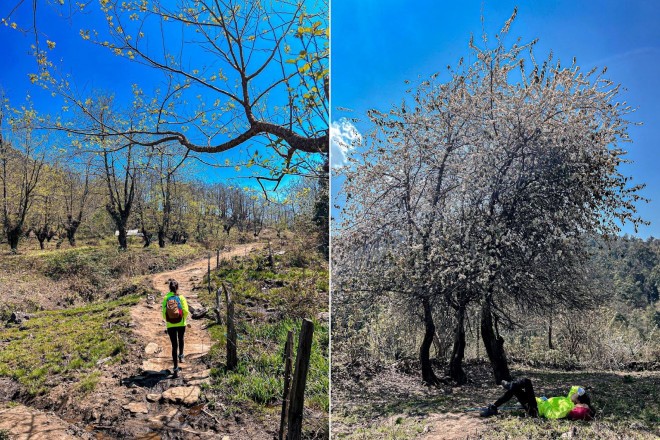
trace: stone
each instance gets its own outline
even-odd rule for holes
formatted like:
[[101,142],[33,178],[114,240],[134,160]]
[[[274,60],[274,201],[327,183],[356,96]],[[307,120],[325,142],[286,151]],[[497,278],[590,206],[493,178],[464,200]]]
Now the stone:
[[167,390],[162,394],[162,398],[166,401],[176,404],[192,405],[198,401],[201,391],[200,386],[192,386],[190,387],[174,387]]
[[162,425],[162,423],[166,423],[173,420],[176,416],[179,409],[173,408],[165,412],[149,418],[148,421],[151,423],[158,425]]
[[206,316],[208,312],[207,308],[199,304],[189,304],[189,310],[190,314],[193,319],[200,319]]
[[157,344],[153,342],[150,342],[145,348],[145,353],[148,354],[154,354],[158,353],[162,351],[162,348]]
[[160,400],[162,396],[161,394],[147,394],[146,399],[150,402],[156,402]]
[[139,402],[132,402],[130,403],[122,406],[123,409],[129,411],[133,414],[141,413],[142,414],[147,414],[148,410],[145,403]]
[[13,323],[20,324],[27,320],[31,319],[34,316],[25,312],[15,311],[10,316],[8,323]]
[[189,380],[196,380],[205,379],[210,377],[210,368],[205,370],[192,372],[187,374],[186,377]]
[[107,357],[102,359],[101,359],[97,361],[96,365],[99,366],[103,365],[104,364],[112,359],[112,357]]
[[159,372],[167,367],[167,365],[172,363],[171,359],[161,359],[155,358],[157,359],[150,359],[143,361],[142,366],[142,371],[148,374],[154,374],[152,372]]
[[327,312],[321,312],[317,314],[317,319],[321,321],[328,321],[329,319],[329,313]]

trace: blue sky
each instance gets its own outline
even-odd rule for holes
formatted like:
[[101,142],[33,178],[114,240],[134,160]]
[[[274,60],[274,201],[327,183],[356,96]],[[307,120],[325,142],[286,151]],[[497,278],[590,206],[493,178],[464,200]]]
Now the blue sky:
[[[55,48],[49,51],[49,57],[63,72],[71,74],[77,87],[85,90],[100,89],[114,93],[116,101],[126,105],[132,101],[132,85],[137,83],[148,96],[155,88],[163,86],[163,76],[153,69],[114,55],[109,50],[82,39],[79,33],[81,29],[98,29],[102,36],[108,25],[95,0],[83,15],[79,12],[69,19],[65,19],[58,15],[59,8],[53,8],[45,2],[38,1],[37,27],[41,34],[40,48],[46,49],[46,39],[55,42]],[[0,57],[3,61],[0,71],[0,86],[7,93],[12,104],[17,105],[24,102],[25,96],[29,93],[37,111],[54,115],[61,114],[62,100],[31,84],[28,73],[37,73],[35,58],[28,54],[34,41],[34,35],[29,33],[23,34],[0,23]],[[260,188],[254,179],[232,180],[238,177],[250,176],[257,167],[236,172],[233,166],[221,168],[212,168],[199,164],[195,166],[201,179],[213,181],[233,179],[227,183]],[[241,152],[249,148],[250,154],[257,149],[264,155],[266,149],[257,141],[248,143],[224,153],[200,155],[206,162],[224,165],[227,158],[232,162],[245,160],[246,154]],[[16,22],[19,27],[29,27],[32,23],[32,2],[24,2],[12,16],[10,22]],[[204,67],[218,66],[218,61],[200,49],[191,49],[183,56]],[[151,25],[142,30],[153,40],[149,42],[152,47],[159,45],[160,31],[156,26]],[[167,34],[165,40],[169,50],[178,53],[177,40],[181,40],[181,33]],[[5,18],[11,9],[20,0],[9,0],[0,4],[0,18]],[[271,94],[273,101],[277,101],[278,96],[276,91]],[[194,36],[187,34],[185,39],[192,40]],[[215,95],[209,98],[211,103],[216,99]],[[196,90],[193,96],[203,92]],[[197,102],[194,96],[190,101]]]
[[[634,163],[625,167],[623,172],[633,176],[633,183],[645,182],[648,186],[641,194],[653,201],[638,206],[643,218],[652,222],[651,226],[641,226],[637,235],[644,238],[651,236],[660,237],[660,150],[657,146],[660,138],[660,2],[650,1],[470,1],[441,2],[428,0],[414,4],[401,0],[361,1],[333,0],[331,7],[331,47],[332,103],[331,120],[336,123],[343,117],[362,117],[369,108],[388,110],[392,104],[399,104],[407,87],[403,81],[427,77],[436,72],[446,71],[447,65],[455,66],[460,58],[468,54],[468,42],[472,33],[477,41],[482,34],[481,13],[482,7],[487,32],[492,35],[498,32],[517,4],[519,12],[508,36],[511,44],[520,36],[523,42],[540,39],[534,52],[540,60],[551,51],[567,65],[575,58],[584,72],[595,66],[608,66],[607,77],[625,87],[622,97],[637,110],[630,118],[645,125],[629,129],[633,144],[625,144]],[[333,179],[332,190],[334,196],[342,179]],[[633,226],[627,225],[623,232],[634,234]],[[354,113],[340,111],[338,107],[352,109]]]

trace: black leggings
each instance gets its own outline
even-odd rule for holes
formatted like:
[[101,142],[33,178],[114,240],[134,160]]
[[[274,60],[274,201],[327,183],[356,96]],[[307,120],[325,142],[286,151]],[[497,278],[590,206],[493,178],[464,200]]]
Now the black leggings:
[[533,417],[538,417],[538,408],[534,392],[531,381],[527,378],[524,378],[511,382],[511,388],[504,393],[494,404],[497,408],[515,396],[523,406],[529,415]]
[[175,369],[178,365],[177,350],[179,354],[183,354],[184,348],[184,340],[185,326],[179,326],[177,327],[169,327],[167,330],[171,343],[172,347],[172,356]]

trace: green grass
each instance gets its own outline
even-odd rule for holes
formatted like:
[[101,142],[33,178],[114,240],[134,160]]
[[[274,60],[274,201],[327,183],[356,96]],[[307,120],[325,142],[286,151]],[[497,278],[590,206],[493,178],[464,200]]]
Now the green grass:
[[[212,388],[226,397],[230,402],[237,403],[254,402],[262,407],[281,398],[283,393],[284,359],[284,346],[289,329],[294,331],[294,353],[297,346],[297,339],[301,324],[300,320],[285,319],[276,323],[265,323],[254,326],[244,323],[238,326],[238,349],[239,363],[234,371],[224,371],[226,334],[224,326],[214,326],[210,328],[213,339],[217,342],[210,351],[212,360],[223,365],[211,371],[215,380]],[[313,343],[306,389],[306,405],[327,413],[329,408],[328,393],[328,328],[326,324],[315,322]]]
[[392,425],[387,424],[369,427],[359,428],[349,433],[333,433],[333,438],[341,439],[362,440],[372,439],[395,440],[408,440],[414,438],[423,431],[423,423],[415,419],[403,418],[397,418]]
[[78,384],[78,388],[83,394],[87,394],[95,389],[100,377],[101,373],[100,371],[94,371],[84,376],[83,376]]
[[[235,304],[237,326],[239,363],[234,371],[225,371],[226,351],[226,328],[220,324],[208,327],[214,344],[210,352],[211,359],[220,366],[212,370],[214,381],[212,391],[221,395],[229,402],[229,407],[238,408],[245,403],[263,409],[283,397],[284,347],[289,329],[295,331],[295,347],[303,318],[313,318],[321,311],[327,310],[328,270],[323,264],[309,264],[307,268],[293,267],[287,259],[276,257],[273,269],[265,265],[266,257],[265,251],[247,258],[223,261],[219,269],[212,273],[212,296],[205,290],[200,291],[200,299],[206,306],[215,308],[215,290],[224,283],[231,286]],[[328,414],[329,408],[328,352],[329,338],[327,323],[315,321],[314,336],[305,396],[306,407]]]
[[62,381],[69,381],[81,378],[81,391],[87,391],[95,387],[94,374],[88,373],[96,367],[97,360],[109,357],[120,357],[126,350],[124,339],[129,333],[127,326],[130,319],[129,307],[139,302],[139,296],[128,296],[108,303],[98,303],[83,307],[54,311],[38,312],[35,317],[18,326],[5,328],[0,331],[0,339],[8,341],[0,350],[0,376],[11,377],[26,387],[27,391],[33,395],[47,392],[49,388],[57,385]]

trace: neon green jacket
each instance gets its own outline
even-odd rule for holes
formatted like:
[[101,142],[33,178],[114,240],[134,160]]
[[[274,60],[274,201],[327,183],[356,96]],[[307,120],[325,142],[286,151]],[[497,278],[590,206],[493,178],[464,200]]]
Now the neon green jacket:
[[181,322],[177,323],[173,323],[167,322],[166,315],[166,305],[168,298],[174,296],[174,292],[168,292],[168,294],[164,297],[162,305],[162,312],[163,320],[166,320],[167,328],[174,327],[182,327],[186,326],[186,322],[189,312],[188,306],[185,297],[181,294],[178,295],[179,299],[180,299],[183,311],[183,318]]
[[572,411],[575,406],[570,397],[572,394],[577,393],[578,386],[573,386],[569,392],[567,397],[554,397],[544,400],[538,397],[536,398],[539,414],[544,417],[550,419],[557,419],[566,417],[570,411]]

